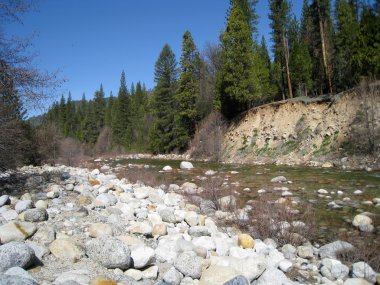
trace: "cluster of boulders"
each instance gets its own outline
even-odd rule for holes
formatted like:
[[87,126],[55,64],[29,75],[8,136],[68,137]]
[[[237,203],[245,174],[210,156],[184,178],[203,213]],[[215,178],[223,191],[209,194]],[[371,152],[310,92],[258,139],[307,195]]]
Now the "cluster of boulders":
[[[293,284],[343,284],[347,285],[372,284],[379,281],[379,275],[365,262],[354,263],[350,268],[338,261],[335,253],[340,250],[354,250],[349,243],[338,241],[317,248],[308,242],[298,247],[289,244],[279,247],[273,239],[260,240],[231,227],[221,228],[216,225],[217,216],[211,210],[205,214],[198,206],[188,203],[179,192],[192,189],[191,185],[152,188],[141,184],[131,184],[126,178],[118,179],[113,173],[103,174],[98,169],[92,170],[60,166],[54,167],[44,166],[40,167],[25,167],[21,169],[30,176],[26,184],[33,187],[21,195],[0,195],[0,285],[11,284],[49,284],[64,285],[87,284],[128,284],[187,285],[196,284],[211,285],[215,284],[234,285],[256,284],[260,285]],[[55,174],[60,179],[46,181],[46,173]]]

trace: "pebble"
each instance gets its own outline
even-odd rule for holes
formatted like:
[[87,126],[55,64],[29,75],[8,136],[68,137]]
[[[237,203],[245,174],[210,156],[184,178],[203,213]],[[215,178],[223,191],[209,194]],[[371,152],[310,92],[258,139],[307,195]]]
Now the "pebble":
[[85,254],[83,250],[77,245],[72,241],[68,239],[56,239],[49,245],[49,249],[53,255],[57,258],[67,260],[77,261],[81,259],[84,255]]

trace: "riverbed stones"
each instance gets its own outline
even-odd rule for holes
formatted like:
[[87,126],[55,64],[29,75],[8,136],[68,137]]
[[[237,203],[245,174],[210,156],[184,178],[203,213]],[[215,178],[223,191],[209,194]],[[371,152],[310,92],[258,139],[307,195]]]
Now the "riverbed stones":
[[322,275],[326,277],[330,280],[334,281],[338,279],[343,279],[347,277],[349,273],[349,268],[338,260],[328,258],[324,258],[322,261],[321,272]]
[[65,260],[77,261],[81,259],[84,255],[85,254],[82,248],[80,247],[74,242],[68,239],[56,239],[49,245],[49,249],[53,255],[57,258]]
[[97,196],[95,201],[95,205],[100,206],[105,206],[103,207],[111,206],[115,205],[117,202],[117,200],[115,196],[111,194],[107,193],[103,193]]
[[139,245],[131,248],[131,257],[133,261],[133,267],[136,268],[140,269],[152,264],[155,260],[155,253],[154,249],[144,245]]
[[174,263],[174,267],[185,276],[188,276],[194,279],[198,279],[201,277],[202,269],[202,258],[198,257],[195,252],[191,251],[187,251],[180,254],[177,258]]
[[187,170],[193,169],[194,167],[192,163],[187,161],[182,161],[180,164],[180,169]]
[[107,268],[119,268],[124,270],[129,268],[131,263],[131,252],[128,246],[118,239],[113,237],[105,236],[100,237],[92,240],[86,244],[86,252],[89,257],[94,260],[98,262],[103,266]]
[[10,222],[1,226],[0,227],[0,243],[4,244],[13,241],[22,241],[31,236],[36,232],[37,228],[35,224],[34,223],[24,222]]
[[0,272],[3,272],[13,267],[18,267],[27,268],[33,263],[35,256],[33,249],[32,249],[24,243],[20,242],[11,242],[0,246]]
[[245,249],[249,248],[253,248],[255,246],[255,242],[253,238],[248,234],[243,234],[245,233],[238,235],[238,245]]
[[89,231],[88,229],[89,235],[89,236],[94,238],[102,236],[112,236],[113,234],[113,229],[110,225],[106,224],[98,223],[94,223],[89,226]]
[[30,209],[25,211],[24,216],[24,220],[27,222],[40,222],[45,221],[48,219],[48,215],[46,209],[40,208],[36,208],[34,209]]
[[211,265],[204,271],[203,272],[199,282],[199,285],[218,285],[223,284],[236,277],[241,275],[240,272],[233,268],[226,266]]

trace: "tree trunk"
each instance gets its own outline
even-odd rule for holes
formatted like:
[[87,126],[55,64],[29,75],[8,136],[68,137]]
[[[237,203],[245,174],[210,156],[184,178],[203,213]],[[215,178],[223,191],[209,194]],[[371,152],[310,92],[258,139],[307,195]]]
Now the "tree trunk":
[[324,23],[321,12],[320,4],[319,0],[317,0],[317,7],[319,20],[319,24],[321,41],[322,52],[324,68],[325,70],[326,77],[328,81],[329,92],[332,93],[332,87],[331,74],[328,62],[328,54],[326,46],[326,38],[324,26]]
[[285,57],[285,61],[287,77],[287,82],[289,94],[290,99],[291,98],[293,98],[292,88],[290,75],[289,66],[289,54],[288,47],[284,31],[282,35],[283,39],[284,53]]

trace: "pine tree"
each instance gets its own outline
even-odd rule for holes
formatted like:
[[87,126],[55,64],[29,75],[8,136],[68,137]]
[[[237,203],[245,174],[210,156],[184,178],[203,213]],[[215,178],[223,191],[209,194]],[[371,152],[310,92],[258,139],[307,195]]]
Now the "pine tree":
[[168,44],[165,44],[155,65],[155,73],[154,73],[156,85],[153,96],[153,113],[155,118],[155,122],[150,131],[150,148],[155,153],[168,153],[174,149],[173,142],[175,137],[174,130],[174,121],[176,109],[175,96],[174,96],[176,88],[177,74],[177,63],[173,52]]
[[359,23],[357,19],[357,8],[355,3],[351,4],[346,0],[336,1],[336,6],[335,10],[336,18],[335,52],[334,59],[335,72],[334,72],[337,88],[341,90],[349,88],[359,81],[359,77],[360,71],[355,60],[354,62],[355,56],[358,52],[359,30]]
[[181,59],[180,63],[181,67],[181,72],[179,82],[179,88],[176,97],[178,105],[178,113],[176,117],[176,140],[175,144],[181,149],[184,149],[192,136],[194,136],[196,124],[199,120],[199,113],[196,104],[199,97],[200,89],[200,75],[201,61],[200,56],[190,32],[186,31],[183,36],[182,51]]
[[97,128],[96,128],[99,133],[101,129],[102,129],[104,125],[105,115],[105,111],[106,105],[105,96],[102,84],[101,83],[100,88],[100,89],[95,92],[93,104],[94,106],[94,110]]
[[111,90],[110,95],[107,104],[105,114],[105,125],[109,127],[111,127],[112,126],[113,112],[115,106],[114,105],[115,102],[112,91]]
[[84,92],[82,95],[82,97],[79,106],[76,112],[76,121],[78,125],[77,128],[75,137],[80,141],[83,142],[84,140],[84,124],[87,106],[87,103]]
[[62,95],[60,100],[59,107],[58,124],[58,128],[62,134],[64,131],[66,123],[66,104],[64,96]]
[[129,131],[130,119],[129,110],[130,112],[130,100],[126,83],[125,73],[123,70],[121,74],[120,85],[117,100],[116,99],[114,110],[114,119],[112,123],[112,139],[115,144],[125,146],[123,147],[128,147],[130,143]]
[[99,131],[97,129],[98,127],[98,123],[96,121],[95,105],[94,101],[90,101],[87,103],[85,117],[83,124],[83,132],[84,142],[91,144],[95,144],[99,135]]
[[292,75],[293,89],[295,96],[307,96],[312,87],[312,60],[308,48],[302,39],[302,35],[301,28],[295,18],[293,18],[290,23],[289,28],[289,45],[290,51],[289,64],[289,68]]
[[230,5],[230,9],[228,16],[226,28],[221,37],[222,53],[221,57],[222,63],[222,67],[217,77],[217,85],[215,105],[226,117],[231,118],[240,112],[245,110],[250,106],[254,99],[260,95],[256,93],[258,86],[254,79],[254,64],[253,60],[254,56],[253,34],[254,30],[252,23],[257,17],[254,13],[254,7],[257,1],[239,0],[231,0]]
[[288,97],[293,98],[292,85],[290,72],[289,65],[289,45],[288,40],[289,25],[291,18],[291,6],[289,0],[269,0],[270,10],[269,17],[271,21],[272,34],[274,59],[276,65],[280,67],[281,73],[279,77],[282,79],[278,83],[280,90],[282,90],[283,99],[285,99],[285,94],[288,94]]
[[72,102],[71,92],[69,92],[68,98],[66,104],[66,118],[64,130],[64,136],[69,137],[73,137],[75,133],[76,124],[75,117],[75,106],[73,100]]

